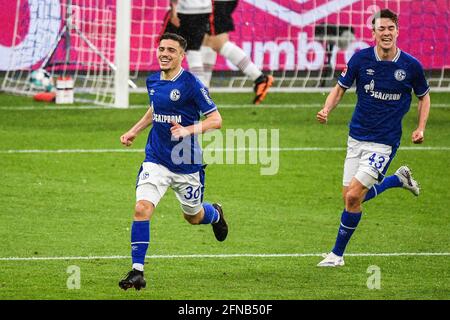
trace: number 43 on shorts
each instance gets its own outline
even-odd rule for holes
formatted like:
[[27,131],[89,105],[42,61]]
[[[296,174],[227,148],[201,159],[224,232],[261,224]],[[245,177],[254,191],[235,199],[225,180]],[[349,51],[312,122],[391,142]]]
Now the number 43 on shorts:
[[386,159],[385,157],[381,155],[376,155],[378,154],[374,153],[369,158],[369,165],[372,166],[372,165],[376,167],[374,168],[381,169],[385,164]]

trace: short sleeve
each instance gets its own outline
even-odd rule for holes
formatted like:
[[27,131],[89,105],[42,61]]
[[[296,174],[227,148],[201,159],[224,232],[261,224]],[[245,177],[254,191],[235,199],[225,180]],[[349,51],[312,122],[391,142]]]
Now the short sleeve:
[[200,112],[204,115],[206,115],[212,112],[217,110],[217,107],[211,98],[208,90],[198,79],[195,83],[194,91],[193,94],[194,100]]
[[358,71],[359,68],[358,63],[359,60],[357,54],[354,54],[350,59],[344,70],[343,70],[341,74],[338,78],[338,84],[342,87],[346,89],[348,89],[352,86],[354,81],[356,78]]
[[421,97],[425,95],[429,92],[430,88],[426,79],[422,65],[417,61],[416,60],[413,67],[415,71],[413,80],[412,81],[412,85],[414,92],[417,97]]

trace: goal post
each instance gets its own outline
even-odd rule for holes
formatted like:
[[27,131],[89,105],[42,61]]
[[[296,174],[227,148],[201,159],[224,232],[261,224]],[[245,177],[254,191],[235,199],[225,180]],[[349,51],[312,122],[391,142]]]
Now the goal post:
[[115,97],[114,105],[118,108],[127,108],[129,104],[129,88],[130,50],[131,18],[131,0],[118,0],[116,7],[116,21],[115,44],[115,64],[116,68],[115,73],[114,91]]

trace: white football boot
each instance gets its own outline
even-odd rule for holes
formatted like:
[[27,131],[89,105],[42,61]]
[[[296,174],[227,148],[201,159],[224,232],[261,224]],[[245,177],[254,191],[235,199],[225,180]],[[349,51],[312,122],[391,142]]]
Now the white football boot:
[[332,252],[328,253],[330,254],[323,254],[324,259],[319,263],[316,265],[319,267],[333,267],[344,266],[344,260],[342,256],[338,256]]
[[420,188],[418,182],[412,177],[412,173],[409,167],[407,166],[401,166],[395,173],[395,175],[399,178],[402,183],[402,187],[408,190],[416,196],[418,196],[420,192]]

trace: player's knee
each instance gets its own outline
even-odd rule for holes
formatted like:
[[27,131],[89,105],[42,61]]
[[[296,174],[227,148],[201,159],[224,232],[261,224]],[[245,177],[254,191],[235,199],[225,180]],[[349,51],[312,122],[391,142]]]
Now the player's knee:
[[359,193],[354,190],[349,190],[345,195],[345,203],[347,208],[351,208],[356,207],[360,205],[362,201],[360,197]]
[[135,219],[139,220],[141,219],[146,220],[150,219],[154,208],[154,206],[151,202],[145,201],[138,201],[135,206],[135,213],[134,215]]

